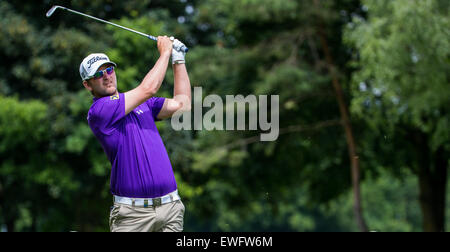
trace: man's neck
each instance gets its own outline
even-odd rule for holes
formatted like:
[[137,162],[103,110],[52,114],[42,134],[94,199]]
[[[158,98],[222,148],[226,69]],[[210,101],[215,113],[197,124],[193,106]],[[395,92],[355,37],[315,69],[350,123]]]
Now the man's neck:
[[93,96],[97,99],[102,98],[104,97],[118,95],[119,93],[117,89],[116,92],[114,94],[110,95],[101,96],[95,95]]

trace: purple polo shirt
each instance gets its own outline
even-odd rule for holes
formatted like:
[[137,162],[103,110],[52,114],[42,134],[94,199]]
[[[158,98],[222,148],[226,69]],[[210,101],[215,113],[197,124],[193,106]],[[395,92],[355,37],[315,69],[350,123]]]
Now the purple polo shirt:
[[165,147],[155,124],[156,118],[164,103],[165,98],[157,97],[153,97],[148,100],[136,108],[127,115],[125,115],[125,98],[122,92],[117,96],[110,96],[99,98],[94,98],[93,103],[88,113],[88,123],[94,134],[101,144],[112,166],[110,185],[112,194],[119,196],[139,198],[150,198],[159,197],[174,191],[178,188],[177,187],[172,167]]

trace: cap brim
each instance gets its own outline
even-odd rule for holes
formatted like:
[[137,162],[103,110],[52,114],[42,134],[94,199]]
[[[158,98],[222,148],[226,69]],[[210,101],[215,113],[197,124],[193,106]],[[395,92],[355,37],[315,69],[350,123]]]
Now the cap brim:
[[117,67],[117,64],[111,61],[107,62],[106,62],[102,64],[97,67],[96,72],[97,72],[99,68],[107,64],[111,64],[115,66],[113,67]]

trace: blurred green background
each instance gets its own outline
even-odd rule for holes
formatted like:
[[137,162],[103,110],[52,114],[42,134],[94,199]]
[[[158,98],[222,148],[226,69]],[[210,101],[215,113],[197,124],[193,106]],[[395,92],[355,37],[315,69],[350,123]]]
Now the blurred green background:
[[[83,88],[78,72],[79,64],[90,52],[106,52],[119,67],[117,71],[119,91],[124,92],[137,86],[156,61],[158,54],[156,43],[137,35],[59,10],[49,20],[44,15],[52,5],[57,4],[121,24],[152,35],[173,35],[191,47],[186,59],[192,86],[203,87],[203,95],[280,95],[280,136],[273,142],[253,141],[260,131],[174,131],[168,119],[157,124],[169,154],[176,176],[180,193],[186,206],[185,231],[442,231],[450,222],[448,176],[450,145],[449,123],[450,113],[450,2],[446,0],[218,0],[42,1],[0,0],[0,231],[109,231],[108,220],[112,198],[109,191],[110,164],[87,124],[86,117],[92,101],[92,95]],[[171,97],[173,90],[173,76],[171,68],[157,96]]]

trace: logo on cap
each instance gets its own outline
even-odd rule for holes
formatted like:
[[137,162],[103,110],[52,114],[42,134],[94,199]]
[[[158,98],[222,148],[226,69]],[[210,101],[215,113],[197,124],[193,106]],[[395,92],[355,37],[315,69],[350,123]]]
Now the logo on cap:
[[107,57],[103,57],[97,56],[95,57],[94,57],[87,62],[88,66],[89,64],[88,68],[90,68],[92,65],[93,64],[98,61],[101,60],[108,60],[108,58]]

